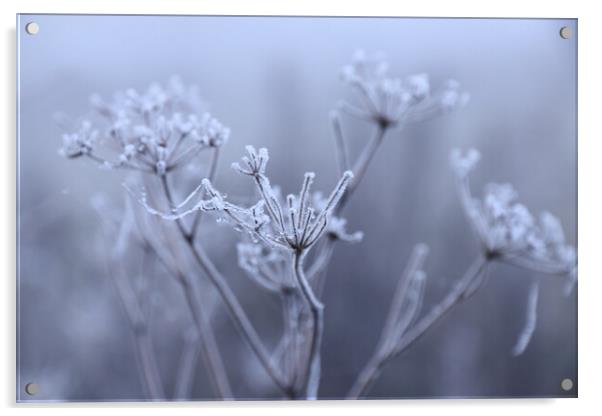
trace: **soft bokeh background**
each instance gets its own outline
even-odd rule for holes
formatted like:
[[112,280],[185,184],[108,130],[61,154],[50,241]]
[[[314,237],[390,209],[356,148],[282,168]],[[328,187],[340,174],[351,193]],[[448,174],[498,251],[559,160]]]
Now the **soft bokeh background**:
[[[461,111],[390,133],[347,211],[350,229],[367,233],[361,245],[339,245],[331,266],[323,299],[327,309],[320,396],[333,399],[344,395],[373,351],[397,279],[416,241],[431,246],[425,309],[441,299],[474,258],[478,249],[461,211],[447,163],[451,148],[476,146],[483,156],[473,182],[476,193],[489,181],[513,183],[533,213],[546,209],[561,218],[569,242],[576,244],[576,36],[564,41],[557,33],[565,24],[577,30],[575,21],[454,19],[58,16],[22,16],[19,23],[20,232],[18,353],[19,395],[27,381],[40,384],[39,400],[123,400],[143,398],[127,324],[106,272],[105,261],[96,242],[100,224],[88,201],[101,191],[118,204],[123,202],[122,174],[100,171],[89,163],[66,161],[57,154],[62,130],[53,117],[58,111],[76,118],[87,113],[90,93],[109,94],[130,87],[143,90],[152,81],[164,82],[174,74],[198,86],[209,110],[233,129],[231,139],[224,149],[217,185],[232,195],[249,195],[252,189],[227,166],[242,155],[244,144],[270,147],[270,177],[287,191],[295,191],[305,170],[317,172],[316,187],[328,191],[337,179],[328,115],[339,99],[353,97],[337,75],[357,48],[385,53],[395,76],[427,71],[435,88],[448,78],[456,78],[471,95],[471,103]],[[577,379],[576,296],[562,297],[563,280],[502,265],[494,267],[487,285],[388,367],[369,394],[376,398],[470,396],[574,396],[559,389],[562,378]],[[278,300],[256,288],[237,267],[234,252],[235,234],[217,225],[205,242],[269,346],[274,344],[280,323]],[[278,394],[218,302],[212,317],[236,395],[242,398],[275,398]],[[161,281],[154,321],[156,347],[167,392],[171,392],[189,318],[181,310],[182,299],[175,282]],[[524,323],[527,291],[533,279],[542,280],[537,331],[526,353],[516,359],[511,356],[512,347]],[[353,149],[358,151],[371,131],[365,124],[345,119],[345,131]],[[212,397],[203,368],[199,365],[193,398]],[[23,26],[31,20],[40,24],[38,36],[24,35]]]

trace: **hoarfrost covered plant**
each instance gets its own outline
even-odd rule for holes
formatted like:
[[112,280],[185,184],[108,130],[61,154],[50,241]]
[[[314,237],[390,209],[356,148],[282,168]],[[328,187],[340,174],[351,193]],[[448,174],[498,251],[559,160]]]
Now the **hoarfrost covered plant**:
[[[320,353],[323,328],[323,305],[316,296],[305,274],[303,262],[309,250],[327,230],[333,212],[353,175],[349,170],[345,172],[328,198],[323,203],[321,198],[312,198],[311,189],[315,175],[312,171],[305,174],[301,189],[298,195],[289,194],[286,198],[286,205],[280,201],[279,192],[274,191],[266,174],[266,169],[269,158],[267,149],[262,148],[258,151],[252,146],[247,146],[247,155],[242,158],[243,167],[237,162],[231,166],[240,173],[252,178],[261,198],[255,205],[247,208],[226,201],[226,197],[212,186],[208,179],[204,179],[202,185],[210,199],[198,201],[192,208],[180,213],[169,213],[161,214],[142,200],[149,213],[159,215],[167,219],[179,219],[196,211],[215,212],[223,216],[237,228],[248,232],[253,237],[270,247],[286,250],[290,253],[294,281],[283,287],[292,290],[299,288],[298,296],[303,298],[312,316],[310,340],[306,368],[302,370],[300,386],[289,386],[296,396],[299,389],[304,390],[306,399],[316,399],[320,376]],[[257,254],[262,249],[239,245],[239,254],[243,255],[242,263],[246,270],[252,270],[255,276],[259,275],[258,258],[254,257],[255,261],[249,262],[249,254]],[[263,279],[256,279],[269,287],[279,283],[264,267]],[[330,232],[337,232],[345,239],[356,240],[358,236],[347,236],[342,228],[344,220],[338,219],[337,229]],[[184,200],[189,201],[199,192],[198,188]],[[313,206],[312,200],[318,201],[319,209]],[[279,258],[273,254],[268,257]]]
[[[201,112],[201,102],[196,87],[185,87],[176,77],[164,86],[154,84],[145,91],[126,90],[107,102],[96,95],[91,100],[93,111],[72,133],[64,134],[61,154],[70,159],[89,159],[103,168],[132,170],[136,176],[125,187],[140,204],[127,204],[121,228],[137,229],[144,249],[154,254],[163,268],[180,286],[195,327],[194,347],[183,352],[181,369],[176,376],[176,397],[183,398],[192,389],[195,354],[200,354],[217,398],[235,398],[207,309],[201,283],[212,284],[241,335],[269,377],[286,397],[312,399],[319,397],[324,319],[324,306],[321,299],[329,265],[338,242],[361,243],[364,232],[349,232],[343,212],[388,132],[401,129],[407,123],[427,120],[465,106],[469,98],[456,81],[446,81],[441,89],[433,92],[426,73],[400,78],[388,76],[388,65],[381,56],[358,51],[341,72],[343,80],[360,94],[359,105],[343,101],[331,115],[339,179],[329,196],[311,190],[316,174],[305,172],[299,193],[284,195],[279,187],[272,185],[267,173],[269,150],[247,146],[245,155],[231,167],[252,182],[255,201],[242,204],[214,185],[221,147],[227,142],[231,131],[208,113]],[[463,206],[483,249],[474,262],[440,302],[427,308],[423,304],[427,275],[424,269],[428,246],[417,243],[399,280],[375,351],[358,376],[347,397],[362,398],[383,369],[463,300],[477,291],[492,263],[500,260],[546,274],[568,274],[567,293],[576,281],[576,252],[566,241],[558,219],[545,212],[537,222],[525,207],[517,202],[517,194],[510,185],[488,185],[481,201],[471,196],[467,178],[481,156],[473,149],[467,153],[452,152],[451,160]],[[204,234],[199,224],[207,213],[238,230],[236,246],[238,265],[253,282],[281,300],[282,323],[276,345],[270,347],[257,331],[227,279],[217,267],[199,239]],[[151,339],[131,325],[141,363],[140,377],[150,399],[167,398]],[[355,158],[349,154],[340,112],[372,124],[375,133]],[[529,293],[526,322],[513,351],[516,356],[525,351],[536,328],[539,283],[534,283]],[[183,168],[199,166],[199,157],[208,151],[212,155],[203,178],[192,191],[181,177]],[[117,290],[130,322],[143,299],[132,298],[122,284]],[[115,264],[115,254],[107,260]],[[142,320],[146,331],[151,328]]]

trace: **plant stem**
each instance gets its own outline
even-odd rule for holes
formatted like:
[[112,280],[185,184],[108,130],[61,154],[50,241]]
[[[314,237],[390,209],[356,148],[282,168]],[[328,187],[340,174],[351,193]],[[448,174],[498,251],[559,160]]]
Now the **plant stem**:
[[[378,124],[375,132],[370,140],[361,153],[353,167],[354,178],[350,183],[341,198],[335,210],[335,215],[339,214],[344,208],[354,192],[355,192],[366,173],[369,165],[381,144],[389,127]],[[319,256],[320,263],[314,263],[308,273],[313,283],[315,277],[318,276],[320,281],[312,284],[321,292],[323,288],[325,278],[324,274],[332,256],[337,239],[328,238],[323,244],[321,252],[328,252],[327,256]],[[344,139],[341,135],[341,131],[335,130],[336,139],[344,143]]]
[[143,376],[145,382],[145,386],[149,396],[153,400],[161,400],[166,398],[165,393],[161,382],[158,365],[148,328],[146,324],[142,324],[133,329],[134,341],[136,346],[137,354]]
[[303,269],[304,252],[300,251],[293,254],[293,271],[303,295],[310,309],[312,316],[312,335],[308,363],[308,367],[306,371],[306,378],[303,387],[305,390],[307,400],[316,400],[320,381],[321,365],[321,347],[324,323],[323,320],[324,305],[318,300],[305,276]]
[[341,212],[349,199],[357,188],[365,175],[368,167],[376,152],[383,140],[388,127],[379,124],[374,134],[358,158],[352,170],[354,178],[349,184],[345,192],[341,198],[336,209],[336,212]]
[[200,336],[199,339],[202,355],[210,374],[210,378],[215,390],[222,399],[232,399],[233,395],[215,337],[211,324],[203,309],[201,300],[199,298],[196,288],[191,279],[181,274],[178,280],[181,282],[184,293]]
[[[210,374],[211,381],[214,386],[216,391],[221,398],[232,398],[233,396],[228,379],[211,324],[205,314],[194,281],[181,272],[175,271],[184,292],[188,307],[199,330],[200,334],[201,351],[208,370]],[[173,198],[165,175],[161,176],[164,190],[170,206],[173,206]],[[191,246],[192,242],[185,230],[182,222],[178,219],[177,226],[185,241]]]
[[[278,369],[274,367],[271,361],[270,356],[235,295],[223,275],[219,272],[206,253],[200,245],[195,245],[192,238],[186,231],[182,221],[178,218],[176,221],[177,228],[187,244],[195,260],[217,290],[227,307],[232,317],[235,324],[249,344],[252,350],[257,356],[269,375],[278,387],[288,394],[290,388],[279,373]],[[161,180],[166,197],[170,205],[173,206],[173,197],[166,177],[162,175]]]
[[[162,383],[156,356],[148,329],[148,323],[143,313],[132,289],[127,283],[122,281],[123,274],[116,270],[107,262],[107,272],[110,277],[122,307],[128,320],[129,328],[134,344],[134,350],[139,368],[139,375],[145,391],[149,399],[154,400],[160,400],[166,398]],[[104,248],[108,253],[108,248]]]
[[[215,177],[216,173],[220,155],[220,147],[215,147],[212,154],[208,172],[207,177],[213,184]],[[192,225],[189,233],[190,237],[193,241],[196,237],[197,231],[204,211],[199,210],[194,217]],[[204,194],[204,190],[201,194],[201,198]]]
[[143,314],[132,290],[126,283],[120,281],[120,277],[112,271],[109,271],[115,288],[128,320],[130,330],[134,343],[136,356],[138,361],[141,379],[149,399],[154,400],[160,400],[166,397],[162,384],[158,365],[151,338],[148,329],[148,324]]
[[370,387],[374,381],[388,362],[402,353],[423,335],[435,324],[443,318],[455,306],[459,304],[463,298],[464,293],[473,281],[484,271],[490,260],[480,255],[472,264],[463,276],[456,284],[446,297],[404,334],[395,348],[391,351],[378,351],[369,361],[359,375],[348,394],[347,398],[352,399],[360,398]]
[[339,115],[335,113],[331,117],[331,124],[335,143],[336,157],[339,174],[342,176],[345,171],[349,169],[349,161],[346,143],[345,142],[340,119],[339,120]]
[[193,328],[194,332],[186,335],[185,343],[179,363],[174,392],[174,399],[189,399],[193,382],[193,378],[196,367],[197,367],[198,357],[200,353],[200,336],[198,333],[198,328]]

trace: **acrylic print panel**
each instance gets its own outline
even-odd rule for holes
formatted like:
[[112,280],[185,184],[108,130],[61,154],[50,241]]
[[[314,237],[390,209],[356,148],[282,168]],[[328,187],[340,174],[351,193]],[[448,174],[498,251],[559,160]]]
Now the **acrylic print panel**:
[[[17,400],[22,401],[95,401],[505,397],[577,397],[576,246],[576,76],[577,26],[576,20],[160,16],[23,15],[18,17],[19,235]],[[32,21],[38,26],[35,35],[25,30]]]

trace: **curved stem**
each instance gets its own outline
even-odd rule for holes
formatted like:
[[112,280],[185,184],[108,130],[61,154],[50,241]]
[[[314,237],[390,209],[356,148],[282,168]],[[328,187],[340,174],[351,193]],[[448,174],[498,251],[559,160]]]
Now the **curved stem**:
[[464,293],[474,280],[484,271],[490,260],[484,257],[479,256],[472,264],[463,276],[456,284],[446,297],[404,334],[395,348],[389,352],[385,351],[379,352],[372,357],[360,373],[354,384],[348,394],[347,398],[352,399],[360,398],[371,386],[386,364],[402,353],[427,332],[430,328],[444,317],[455,306],[459,304],[463,298]]
[[312,336],[309,356],[304,385],[307,400],[316,400],[320,381],[321,365],[321,348],[323,329],[324,324],[323,319],[323,304],[318,300],[305,276],[303,269],[303,264],[304,254],[302,251],[293,253],[293,271],[303,295],[310,309],[312,316]]

